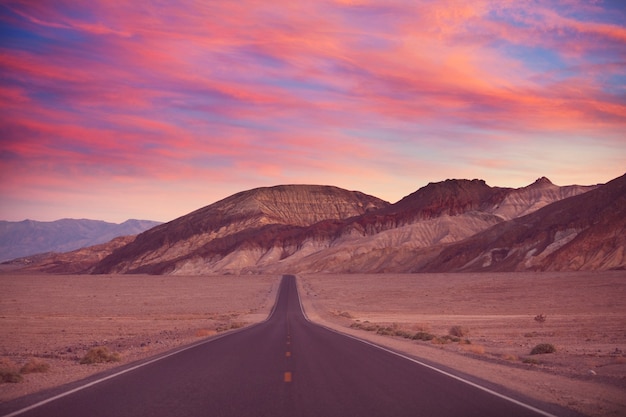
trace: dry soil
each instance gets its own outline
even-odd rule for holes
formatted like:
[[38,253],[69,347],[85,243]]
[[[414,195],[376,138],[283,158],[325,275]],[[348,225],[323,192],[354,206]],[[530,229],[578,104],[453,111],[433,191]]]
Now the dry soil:
[[[559,404],[591,416],[626,416],[626,271],[611,272],[457,274],[303,275],[298,278],[304,307],[311,319],[333,328],[460,371],[546,402]],[[556,353],[531,355],[531,351],[537,344],[552,344],[556,349]],[[419,332],[435,336],[429,341],[405,339]],[[450,332],[461,333],[460,341],[450,341]]]
[[[416,274],[338,275],[303,275],[298,277],[301,298],[307,315],[313,320],[340,331],[373,341],[549,403],[557,403],[591,416],[625,416],[626,410],[626,271],[601,273]],[[0,273],[0,368],[16,370],[33,359],[50,365],[48,372],[25,374],[21,383],[0,383],[0,402],[81,378],[117,366],[120,362],[80,366],[79,361],[91,347],[104,346],[120,354],[122,363],[128,363],[198,341],[215,334],[265,319],[274,303],[280,276],[98,276],[23,275]],[[556,346],[555,354],[530,355],[531,349],[542,342]],[[459,341],[444,340],[453,326],[462,331]],[[419,332],[431,334],[435,339],[429,341],[406,339]],[[542,322],[534,319],[539,315],[546,317]]]

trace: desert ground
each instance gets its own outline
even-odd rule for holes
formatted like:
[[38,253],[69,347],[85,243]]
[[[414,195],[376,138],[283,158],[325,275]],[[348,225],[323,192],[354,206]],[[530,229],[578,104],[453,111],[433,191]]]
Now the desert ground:
[[[492,387],[503,387],[543,401],[560,404],[591,416],[626,416],[626,271],[611,272],[557,273],[319,275],[298,275],[301,299],[306,313],[311,319],[328,327],[372,341],[477,378]],[[26,364],[46,364],[42,372],[24,373],[20,383],[0,383],[0,401],[5,401],[151,356],[265,319],[274,302],[281,276],[201,276],[197,277],[128,275],[23,275],[4,272],[0,276],[0,368],[16,372]],[[103,345],[120,357],[119,363],[79,364],[89,349]],[[531,348],[542,343],[552,344],[557,352],[530,356]],[[432,340],[412,340],[417,333],[432,336]],[[450,337],[453,326],[460,337]]]
[[[540,273],[357,275],[299,275],[300,292],[304,308],[310,319],[332,328],[456,370],[500,386],[546,402],[559,404],[591,416],[626,416],[626,271],[610,272]],[[555,353],[529,355],[534,346],[544,343],[551,344],[557,349]],[[415,340],[404,338],[418,333],[434,336],[432,340]],[[453,342],[450,333],[463,335]]]
[[[197,277],[132,275],[19,275],[0,273],[0,367],[14,372],[30,362],[47,364],[50,368],[45,372],[26,373],[20,383],[0,383],[0,401],[5,401],[27,394],[82,378],[124,364],[145,358],[205,339],[216,334],[264,320],[269,314],[276,298],[276,291],[280,282],[280,276],[228,276]],[[105,363],[79,364],[90,348],[106,346],[110,353],[119,353],[120,361]]]

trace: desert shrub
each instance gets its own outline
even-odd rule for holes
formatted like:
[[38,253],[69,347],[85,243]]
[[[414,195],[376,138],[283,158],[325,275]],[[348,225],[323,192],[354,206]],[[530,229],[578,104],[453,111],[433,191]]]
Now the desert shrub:
[[461,340],[460,338],[455,336],[445,335],[446,336],[437,337],[432,340],[432,343],[437,344],[447,344],[453,342],[460,342]]
[[18,372],[16,364],[8,358],[0,357],[0,383],[17,383],[22,381],[22,375]]
[[4,369],[0,369],[0,382],[7,383],[18,383],[22,381],[23,379],[22,375],[16,370],[14,369],[2,368]]
[[80,361],[80,364],[90,364],[112,362],[116,362],[121,360],[120,355],[115,352],[110,352],[108,348],[104,346],[98,346],[90,349]]
[[40,360],[35,359],[31,359],[25,364],[21,367],[20,372],[21,374],[38,373],[43,373],[47,372],[50,368],[49,364]]
[[452,336],[460,338],[463,337],[467,336],[469,334],[469,330],[468,329],[461,326],[455,325],[457,326],[452,326],[449,330],[449,335]]
[[356,323],[351,324],[350,328],[354,328],[367,331],[379,331],[377,330],[381,327],[379,326],[371,323],[367,321],[366,321],[362,323]]
[[531,355],[542,354],[547,354],[556,352],[556,348],[551,344],[547,343],[542,343],[537,345],[532,349],[530,353]]
[[531,364],[536,365],[540,364],[541,362],[536,359],[532,358],[525,358],[523,361],[523,363],[527,364]]
[[534,320],[540,323],[542,323],[546,321],[547,316],[542,313],[534,317]]
[[387,336],[391,336],[395,335],[395,329],[394,329],[391,327],[381,327],[376,330],[376,333],[380,335]]
[[436,336],[427,332],[421,331],[419,332],[418,332],[411,338],[414,340],[430,341],[434,339],[435,337]]
[[408,339],[412,338],[413,335],[411,333],[404,330],[396,330],[395,332],[395,336],[403,337],[404,338]]

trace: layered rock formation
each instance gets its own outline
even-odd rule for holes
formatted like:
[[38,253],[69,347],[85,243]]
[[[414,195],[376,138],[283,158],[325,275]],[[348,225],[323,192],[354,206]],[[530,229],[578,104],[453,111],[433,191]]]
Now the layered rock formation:
[[357,272],[488,271],[607,269],[626,267],[624,252],[626,205],[624,188],[625,176],[600,186],[556,186],[543,177],[526,187],[518,189],[491,187],[481,180],[449,180],[429,184],[394,204],[357,192],[326,186],[290,185],[256,189],[239,193],[143,233],[107,253],[101,248],[95,262],[88,261],[84,251],[79,254],[81,272],[67,263],[71,256],[43,264],[61,273],[65,262],[67,272],[180,274]]
[[586,193],[552,203],[533,213],[495,226],[485,231],[444,249],[438,256],[419,269],[426,271],[462,271],[591,270],[624,269],[626,265],[626,175]]
[[[223,258],[237,249],[245,251],[247,241],[273,238],[284,235],[288,236],[293,229],[301,229],[327,219],[339,220],[360,215],[389,206],[389,202],[358,192],[344,190],[336,187],[312,185],[284,185],[275,187],[261,188],[239,193],[139,235],[132,243],[116,251],[93,268],[95,273],[124,273],[128,272],[167,273],[177,272],[181,270],[196,273],[213,272],[217,270],[227,272],[232,268],[234,273],[239,267],[230,268]],[[246,265],[253,264],[264,256],[267,260],[275,258],[269,253],[253,254],[243,253]],[[189,268],[199,262],[208,266],[203,268]],[[221,262],[222,267],[209,266]]]

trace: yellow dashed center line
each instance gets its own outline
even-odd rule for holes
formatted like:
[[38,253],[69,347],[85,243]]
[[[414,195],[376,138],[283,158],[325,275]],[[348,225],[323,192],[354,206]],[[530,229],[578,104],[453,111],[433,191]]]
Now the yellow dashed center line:
[[289,351],[287,351],[285,355],[286,357],[290,357],[291,356],[291,352]]
[[292,383],[292,373],[288,371],[284,373],[284,382],[290,383],[291,381]]

